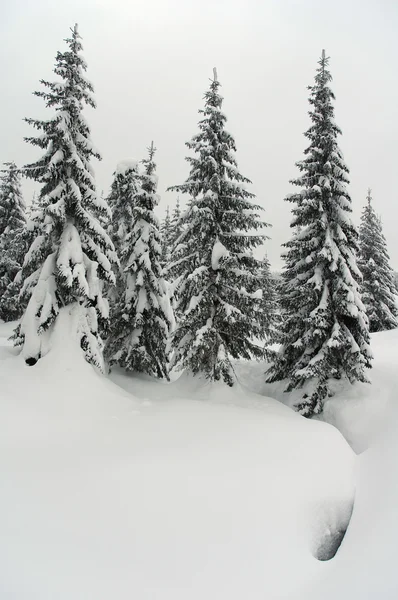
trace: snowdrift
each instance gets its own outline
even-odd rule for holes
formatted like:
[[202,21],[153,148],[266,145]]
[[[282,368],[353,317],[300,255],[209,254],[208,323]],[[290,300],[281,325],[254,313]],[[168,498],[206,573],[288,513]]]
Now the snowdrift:
[[[4,342],[0,356],[1,400],[0,405],[1,521],[1,555],[0,598],[24,600],[86,600],[242,598],[283,598],[305,588],[309,581],[326,576],[334,560],[324,563],[313,557],[330,533],[349,517],[353,501],[355,455],[339,432],[328,424],[306,420],[274,400],[262,398],[240,387],[213,386],[186,376],[169,385],[114,373],[113,382],[99,375],[82,359],[66,317],[59,320],[52,351],[31,368]],[[10,328],[2,324],[0,333],[6,338]]]

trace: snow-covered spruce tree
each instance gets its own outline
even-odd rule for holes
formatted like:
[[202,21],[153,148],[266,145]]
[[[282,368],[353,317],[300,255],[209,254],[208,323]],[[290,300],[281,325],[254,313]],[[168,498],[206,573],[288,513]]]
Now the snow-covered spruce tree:
[[19,170],[14,162],[4,163],[6,169],[2,171],[0,186],[0,233],[1,237],[6,231],[16,231],[24,227],[26,223],[26,208],[21,189],[21,178]]
[[[13,247],[12,251],[15,258],[15,268],[18,264],[18,270],[14,278],[8,286],[0,300],[0,313],[5,321],[7,313],[9,320],[17,320],[23,315],[26,309],[29,299],[27,294],[21,294],[22,287],[24,282],[23,277],[23,266],[26,255],[34,240],[39,233],[40,225],[40,202],[35,193],[31,202],[26,211],[26,221],[24,226],[16,231],[13,237]],[[18,330],[12,338],[21,340]]]
[[116,364],[129,371],[136,371],[168,379],[168,337],[173,324],[173,319],[161,266],[161,241],[158,221],[154,214],[154,207],[159,203],[159,197],[156,193],[157,184],[156,167],[154,160],[155,149],[153,143],[149,149],[149,158],[142,161],[145,166],[144,172],[141,176],[141,188],[134,199],[130,226],[126,221],[128,233],[123,242],[120,252],[120,260],[125,284],[118,288],[119,293],[112,315],[109,337],[105,347],[105,354],[111,366]]
[[171,218],[171,224],[170,243],[170,247],[172,252],[176,245],[176,244],[179,239],[181,235],[183,230],[183,226],[181,218],[182,215],[180,205],[180,200],[177,196],[176,203]]
[[26,167],[27,174],[42,185],[39,197],[39,208],[35,215],[36,236],[25,258],[23,269],[24,283],[21,295],[29,296],[29,302],[21,323],[16,342],[23,343],[23,353],[28,364],[34,364],[46,350],[47,339],[61,307],[69,306],[79,313],[77,334],[87,360],[100,368],[103,364],[101,342],[98,333],[98,316],[106,320],[109,307],[101,292],[104,280],[112,284],[115,278],[110,264],[116,259],[112,242],[99,224],[98,216],[110,212],[106,202],[99,199],[96,193],[94,176],[90,161],[93,157],[100,158],[91,141],[89,127],[83,115],[84,105],[95,107],[92,85],[85,79],[86,64],[81,54],[81,40],[76,24],[66,42],[68,47],[66,51],[57,53],[54,72],[61,78],[58,82],[41,81],[47,91],[34,92],[56,113],[48,120],[25,119],[42,133],[37,137],[30,137],[25,140],[45,151],[40,159]]
[[110,194],[107,199],[112,212],[111,222],[109,228],[109,233],[115,248],[116,252],[119,256],[123,248],[126,237],[131,230],[134,200],[140,188],[140,182],[139,165],[138,161],[131,159],[126,159],[118,163],[115,171]]
[[299,192],[288,196],[287,200],[295,205],[292,211],[294,216],[291,227],[296,228],[291,240],[286,243],[285,266],[281,288],[281,300],[283,319],[280,335],[281,349],[268,373],[267,381],[289,379],[286,391],[302,388],[302,399],[295,408],[303,415],[309,417],[322,411],[324,399],[331,394],[329,380],[345,378],[352,383],[357,380],[366,381],[365,368],[371,366],[371,354],[369,343],[368,320],[361,300],[359,288],[361,277],[356,261],[358,233],[350,218],[351,200],[347,190],[349,172],[337,142],[340,130],[334,121],[333,93],[330,87],[331,76],[328,67],[328,59],[323,51],[316,74],[314,86],[310,86],[311,126],[305,134],[309,142],[304,159],[296,164],[302,175],[290,183],[302,188]]
[[366,204],[363,211],[361,219],[359,243],[360,247],[358,265],[362,274],[362,297],[369,320],[370,331],[374,332],[391,329],[398,326],[397,290],[394,279],[394,273],[389,264],[389,258],[386,241],[382,231],[382,225],[373,208],[372,203],[371,191],[369,189]]
[[[118,258],[118,264],[114,264],[114,269],[116,284],[108,287],[107,294],[110,305],[110,320],[112,319],[115,309],[115,304],[119,296],[124,293],[126,284],[125,277],[120,264],[120,257],[123,251],[126,238],[132,227],[134,201],[140,187],[139,162],[133,159],[126,159],[118,163],[115,171],[110,193],[107,199],[108,204],[112,212],[112,216],[107,229],[115,248],[116,254]],[[109,321],[103,324],[101,320],[101,334],[104,338],[108,337],[109,331]]]
[[186,182],[170,189],[189,195],[188,207],[181,219],[182,231],[170,270],[175,279],[180,319],[173,337],[173,344],[175,351],[174,363],[180,369],[185,368],[194,374],[202,373],[210,380],[223,380],[229,385],[233,385],[234,379],[231,359],[259,357],[263,356],[263,349],[254,341],[264,337],[264,329],[257,316],[259,306],[261,302],[260,261],[254,258],[251,250],[262,244],[266,236],[255,233],[266,225],[258,218],[262,207],[252,204],[253,194],[247,191],[245,185],[251,182],[240,174],[234,154],[236,150],[234,138],[225,130],[226,117],[221,110],[222,100],[219,91],[220,84],[215,76],[205,96],[205,108],[199,111],[203,116],[199,124],[199,132],[186,144],[196,156],[186,158],[192,168]]
[[4,163],[7,168],[2,174],[0,188],[0,213],[2,217],[0,240],[0,318],[6,321],[16,320],[22,313],[22,303],[18,300],[19,286],[13,283],[16,275],[20,271],[27,248],[25,232],[26,222],[26,209],[21,190],[20,174],[15,163]]
[[163,270],[167,267],[170,261],[170,257],[172,238],[172,230],[170,213],[169,206],[167,206],[166,214],[160,228],[161,240],[161,263]]
[[[278,307],[277,290],[277,286],[276,281],[271,272],[270,263],[266,255],[261,262],[259,273],[262,293],[262,299],[259,308],[258,318],[263,328],[266,341],[266,345],[274,343],[277,338],[277,332],[280,325],[280,312]],[[273,355],[266,350],[266,355],[271,356]]]

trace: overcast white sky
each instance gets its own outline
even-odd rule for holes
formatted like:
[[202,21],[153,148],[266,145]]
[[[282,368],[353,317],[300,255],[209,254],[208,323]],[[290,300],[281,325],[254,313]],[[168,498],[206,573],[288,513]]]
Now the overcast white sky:
[[[156,144],[161,203],[158,215],[163,216],[166,204],[174,205],[175,195],[164,193],[167,187],[184,181],[188,173],[185,143],[197,130],[198,111],[215,65],[221,82],[228,129],[236,138],[238,163],[242,173],[251,179],[260,204],[265,208],[265,219],[273,224],[266,247],[273,269],[281,269],[280,244],[289,239],[290,205],[282,200],[292,190],[288,181],[298,173],[293,163],[301,159],[306,143],[303,133],[309,125],[307,85],[312,83],[320,52],[324,47],[329,56],[336,102],[336,121],[344,131],[339,143],[351,172],[351,194],[357,223],[368,187],[372,187],[376,211],[382,216],[393,267],[398,270],[397,202],[398,132],[398,2],[394,0],[334,0],[328,3],[317,0],[145,0],[138,1],[106,0],[15,0],[3,3],[0,28],[2,92],[0,97],[1,131],[0,161],[14,160],[20,165],[39,156],[38,150],[23,142],[23,137],[32,133],[30,127],[21,120],[24,116],[41,117],[46,115],[42,100],[31,96],[41,78],[51,79],[56,50],[65,48],[63,41],[71,26],[78,21],[88,67],[87,75],[94,85],[98,109],[87,113],[94,141],[104,159],[95,165],[99,189],[108,192],[116,162],[126,157],[141,158],[153,138]],[[27,196],[32,194],[32,186],[24,185]]]

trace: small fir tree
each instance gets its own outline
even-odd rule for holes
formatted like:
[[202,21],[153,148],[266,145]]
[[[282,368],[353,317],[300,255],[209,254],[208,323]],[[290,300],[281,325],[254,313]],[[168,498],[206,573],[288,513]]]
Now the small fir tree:
[[36,192],[34,192],[30,203],[27,207],[27,212],[26,210],[27,218],[29,221],[37,210],[39,205],[39,198]]
[[112,216],[109,228],[109,233],[116,250],[117,255],[120,256],[126,237],[130,231],[133,213],[134,200],[140,188],[139,162],[132,159],[127,159],[118,163],[115,171],[110,194],[107,199],[112,212]]
[[295,230],[292,239],[286,244],[285,265],[281,287],[281,301],[283,317],[279,340],[281,349],[268,373],[268,381],[288,379],[287,391],[302,388],[302,400],[295,408],[308,417],[321,412],[325,398],[331,394],[330,380],[346,378],[351,382],[366,381],[365,368],[371,366],[368,324],[359,289],[361,275],[356,262],[358,233],[350,218],[351,200],[347,190],[349,172],[337,142],[340,130],[334,121],[333,93],[330,87],[331,76],[328,67],[329,60],[323,51],[316,74],[314,86],[310,86],[311,125],[305,135],[310,143],[303,160],[296,164],[302,175],[291,182],[302,189],[286,199],[294,205],[292,226]]
[[0,226],[1,230],[0,239],[0,318],[6,321],[11,321],[20,317],[22,313],[22,303],[18,300],[19,286],[13,281],[20,270],[27,250],[25,230],[26,226],[26,207],[22,196],[20,174],[14,162],[4,163],[7,168],[1,176],[0,193],[0,209],[1,221]]
[[170,270],[175,281],[178,304],[179,323],[172,340],[175,351],[174,363],[179,369],[186,368],[194,374],[203,373],[210,380],[223,380],[232,386],[234,377],[231,359],[261,357],[264,351],[257,341],[263,339],[264,331],[258,315],[262,295],[260,270],[261,262],[254,258],[252,250],[263,243],[265,236],[255,232],[267,225],[259,220],[260,207],[252,203],[254,195],[245,189],[250,181],[239,173],[234,153],[236,149],[234,139],[225,129],[226,118],[221,110],[222,100],[219,91],[220,84],[215,76],[205,96],[205,109],[198,111],[204,116],[199,123],[199,132],[186,144],[196,156],[186,158],[191,166],[189,177],[184,184],[170,188],[189,196],[188,208],[179,220],[182,230]]
[[268,344],[273,344],[277,338],[277,333],[280,326],[280,312],[278,308],[277,289],[276,279],[271,272],[270,263],[266,255],[261,262],[259,273],[262,293],[262,299],[259,308],[259,315],[258,317],[263,329],[266,341],[265,352],[266,357],[269,358],[274,355],[267,348]]
[[371,189],[369,190],[366,204],[362,213],[359,238],[360,250],[358,263],[363,277],[362,286],[362,297],[368,317],[371,332],[393,329],[398,326],[397,290],[394,279],[394,273],[390,266],[386,241],[383,234],[381,221],[377,216],[372,205]]
[[[16,261],[19,270],[5,291],[0,302],[0,313],[3,319],[16,320],[22,316],[26,310],[29,298],[27,294],[22,294],[24,272],[23,265],[25,261],[25,257],[33,242],[39,234],[41,224],[40,199],[34,194],[30,205],[27,211],[27,220],[26,225],[15,233],[14,240],[13,250],[18,258]],[[11,338],[21,344],[22,339],[20,333],[20,327]]]
[[170,243],[170,247],[172,252],[175,247],[181,236],[183,229],[183,224],[181,218],[182,215],[180,205],[180,200],[177,196],[176,203],[171,218],[171,224]]
[[168,379],[168,336],[173,324],[173,319],[161,266],[161,241],[158,221],[154,214],[154,207],[159,203],[159,197],[156,193],[157,184],[156,167],[154,160],[155,149],[152,144],[149,150],[149,158],[144,160],[145,170],[141,177],[141,188],[136,196],[129,199],[130,205],[131,223],[125,222],[128,233],[123,242],[120,251],[120,259],[124,282],[118,289],[119,294],[112,315],[110,333],[105,349],[106,356],[111,366],[116,364],[129,371],[136,371]]
[[4,163],[6,169],[2,171],[0,187],[0,235],[12,231],[17,231],[26,225],[26,206],[22,195],[21,186],[21,179],[20,172],[14,162]]
[[172,229],[170,213],[169,206],[167,206],[166,215],[161,225],[160,231],[161,237],[161,264],[163,269],[167,268],[170,261],[172,238]]
[[49,120],[25,119],[28,123],[43,133],[38,137],[31,137],[25,140],[45,151],[43,156],[34,163],[26,167],[28,176],[41,184],[38,207],[33,220],[36,236],[25,258],[23,269],[24,283],[21,294],[30,299],[16,338],[16,343],[22,343],[27,364],[34,364],[46,350],[46,342],[61,307],[70,305],[81,306],[78,322],[80,344],[88,361],[102,369],[102,345],[98,333],[98,317],[106,319],[108,315],[108,305],[102,294],[102,282],[114,283],[114,277],[111,264],[116,260],[112,242],[99,223],[98,216],[110,214],[106,202],[97,197],[93,170],[90,164],[92,158],[100,158],[91,141],[89,127],[83,115],[85,104],[95,108],[92,85],[84,76],[87,66],[81,54],[81,40],[76,24],[66,42],[68,46],[66,51],[57,53],[54,72],[61,78],[58,82],[41,81],[47,90],[34,93],[45,100],[46,106],[56,112]]
[[[122,270],[120,262],[120,258],[124,248],[125,241],[131,229],[133,217],[133,209],[135,198],[140,189],[140,185],[139,162],[133,159],[126,159],[118,163],[115,171],[110,193],[107,199],[107,201],[112,213],[111,219],[108,225],[108,232],[114,245],[118,260],[118,264],[114,265],[115,278],[116,282],[115,285],[108,286],[107,294],[110,305],[110,310],[111,320],[115,309],[115,304],[119,296],[125,292],[125,275]],[[105,338],[109,336],[109,321],[101,324],[101,335]]]

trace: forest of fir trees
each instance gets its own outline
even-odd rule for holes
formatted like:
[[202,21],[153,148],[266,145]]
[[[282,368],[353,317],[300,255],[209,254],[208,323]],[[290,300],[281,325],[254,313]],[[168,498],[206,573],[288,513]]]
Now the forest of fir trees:
[[[397,292],[381,222],[369,190],[358,229],[353,221],[348,169],[339,146],[341,131],[334,120],[334,100],[328,59],[323,50],[312,84],[309,88],[310,121],[303,158],[296,163],[299,174],[291,183],[298,190],[285,199],[292,205],[291,238],[284,243],[282,277],[274,276],[265,250],[269,225],[264,219],[262,206],[249,190],[251,182],[238,168],[235,139],[227,130],[220,84],[215,69],[204,99],[196,132],[186,144],[189,170],[185,180],[168,188],[177,195],[175,205],[160,223],[156,214],[159,204],[156,151],[153,141],[142,161],[126,160],[116,165],[108,197],[98,196],[92,161],[101,157],[91,140],[91,131],[83,113],[86,106],[96,107],[93,87],[85,75],[87,65],[83,57],[81,38],[76,24],[66,40],[66,50],[57,52],[54,70],[56,81],[41,81],[42,89],[34,94],[43,100],[48,112],[46,119],[24,119],[38,133],[24,140],[38,149],[37,159],[29,165],[3,164],[0,185],[0,319],[17,322],[12,338],[31,367],[51,349],[51,337],[62,307],[75,314],[76,334],[86,360],[105,373],[115,365],[133,373],[142,373],[168,380],[173,373],[184,371],[232,386],[235,382],[234,361],[256,359],[263,362],[266,382],[285,381],[285,390],[300,393],[296,409],[307,418],[320,413],[326,399],[332,395],[332,380],[368,381],[367,371],[372,365],[370,333],[398,327]],[[39,191],[27,209],[22,193],[21,177],[35,181]]]

